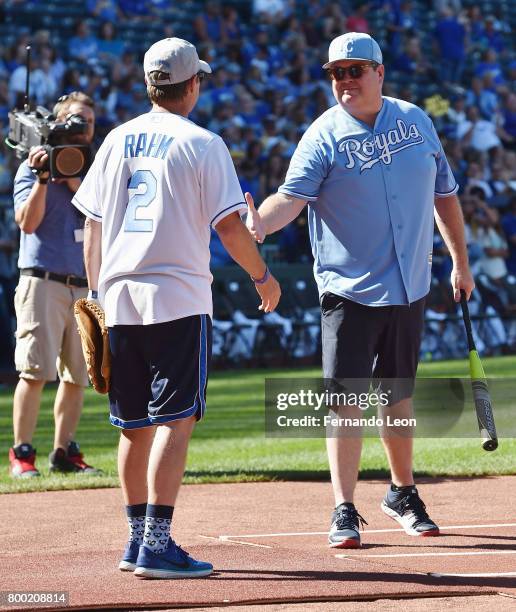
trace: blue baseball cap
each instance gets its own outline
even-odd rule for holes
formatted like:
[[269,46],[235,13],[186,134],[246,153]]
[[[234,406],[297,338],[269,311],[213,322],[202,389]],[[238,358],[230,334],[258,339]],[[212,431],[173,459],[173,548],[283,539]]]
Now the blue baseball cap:
[[329,61],[323,65],[323,69],[329,68],[335,62],[343,60],[356,60],[373,61],[379,64],[383,63],[382,53],[378,44],[372,37],[364,33],[350,32],[334,38],[329,47]]

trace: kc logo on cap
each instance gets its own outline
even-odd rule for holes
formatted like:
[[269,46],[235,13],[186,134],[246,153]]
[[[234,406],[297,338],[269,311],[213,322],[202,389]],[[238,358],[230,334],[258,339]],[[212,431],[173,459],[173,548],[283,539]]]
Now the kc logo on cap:
[[379,64],[383,63],[382,53],[378,44],[372,37],[367,34],[354,32],[349,32],[334,39],[331,43],[329,49],[329,61],[323,65],[324,69],[328,68],[335,62],[343,60],[356,60],[373,61]]

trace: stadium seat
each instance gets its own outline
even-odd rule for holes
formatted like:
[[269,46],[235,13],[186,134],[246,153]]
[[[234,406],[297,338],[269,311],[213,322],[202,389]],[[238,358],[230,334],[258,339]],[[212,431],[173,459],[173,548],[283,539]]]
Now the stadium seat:
[[268,365],[273,358],[285,363],[287,357],[288,339],[285,334],[285,325],[258,311],[260,299],[253,285],[248,276],[241,268],[234,266],[217,268],[213,271],[214,277],[214,317],[218,317],[220,311],[230,313],[234,325],[226,330],[226,349],[228,356],[235,353],[235,343],[238,343],[240,355],[248,360],[254,359],[256,365]]
[[291,321],[292,325],[292,331],[289,339],[288,350],[291,359],[303,359],[312,358],[320,352],[320,317],[319,296],[313,274],[312,266],[308,264],[297,265],[292,264],[274,267],[274,272],[282,288],[282,295],[278,309],[279,314]]

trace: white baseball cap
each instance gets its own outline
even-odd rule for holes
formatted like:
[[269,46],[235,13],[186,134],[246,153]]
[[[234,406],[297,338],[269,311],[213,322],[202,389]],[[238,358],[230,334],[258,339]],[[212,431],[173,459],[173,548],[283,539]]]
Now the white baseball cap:
[[[145,53],[143,65],[146,78],[148,83],[155,86],[175,84],[183,82],[187,80],[200,71],[211,73],[212,69],[208,63],[199,59],[195,46],[185,40],[173,37],[161,40],[153,44]],[[168,74],[168,78],[159,80],[154,80],[150,74],[154,71],[159,71]]]
[[358,60],[373,61],[379,64],[383,63],[382,53],[378,44],[372,37],[364,33],[350,32],[334,38],[329,47],[329,61],[323,65],[323,69],[329,68],[335,62],[342,60],[349,60],[354,59]]

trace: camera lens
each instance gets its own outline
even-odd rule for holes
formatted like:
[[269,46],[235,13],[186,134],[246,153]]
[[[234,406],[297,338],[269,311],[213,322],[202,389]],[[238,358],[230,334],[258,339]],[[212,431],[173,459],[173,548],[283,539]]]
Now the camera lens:
[[80,174],[86,162],[85,156],[83,150],[76,147],[68,146],[55,152],[56,154],[54,165],[59,174],[64,177],[68,177]]

